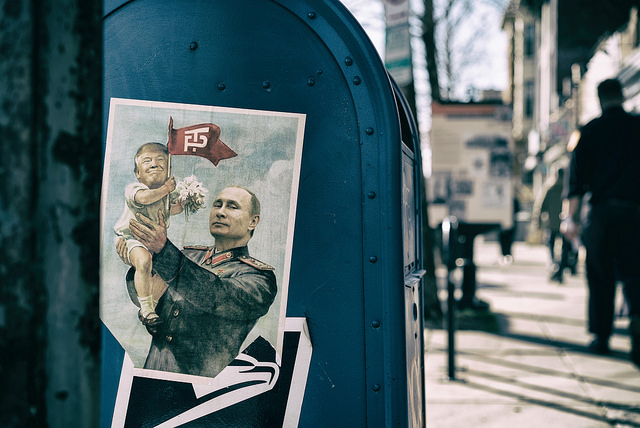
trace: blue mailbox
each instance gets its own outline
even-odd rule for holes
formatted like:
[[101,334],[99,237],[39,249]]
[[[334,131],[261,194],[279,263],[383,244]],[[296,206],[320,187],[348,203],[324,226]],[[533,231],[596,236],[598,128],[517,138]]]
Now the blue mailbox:
[[[422,302],[422,176],[418,130],[402,93],[389,77],[372,43],[352,15],[336,0],[244,0],[240,2],[215,0],[104,0],[104,76],[105,136],[110,102],[113,98],[302,114],[306,115],[286,308],[286,318],[304,319],[312,350],[302,397],[295,397],[299,407],[295,419],[301,427],[416,427],[425,426]],[[124,350],[105,327],[103,361],[103,427],[112,425],[114,408],[126,388],[120,376]],[[214,412],[190,419],[184,426],[217,426]],[[153,427],[177,414],[166,401],[163,409],[155,409]],[[174,405],[183,406],[180,387],[170,391]],[[272,419],[263,426],[278,426]],[[286,353],[281,364],[288,365]],[[164,410],[166,417],[156,415]]]

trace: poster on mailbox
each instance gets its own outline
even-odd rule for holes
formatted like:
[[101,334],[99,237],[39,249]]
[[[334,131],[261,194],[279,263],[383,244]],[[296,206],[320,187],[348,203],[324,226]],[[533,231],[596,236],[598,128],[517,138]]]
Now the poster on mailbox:
[[303,114],[263,111],[113,98],[110,105],[106,142],[101,208],[101,320],[125,353],[123,368],[153,381],[179,382],[215,395],[216,386],[226,391],[235,390],[235,402],[268,390],[274,386],[282,362],[287,296],[305,118]]

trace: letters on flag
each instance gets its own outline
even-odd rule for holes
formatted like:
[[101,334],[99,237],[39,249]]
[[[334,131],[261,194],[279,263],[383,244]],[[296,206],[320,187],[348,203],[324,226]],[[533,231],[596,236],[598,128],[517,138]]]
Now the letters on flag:
[[193,125],[177,129],[173,129],[173,118],[170,116],[168,135],[168,140],[167,147],[170,154],[175,155],[191,155],[203,157],[207,159],[217,166],[220,160],[231,158],[237,156],[235,152],[220,140],[221,128],[212,123],[206,123]]

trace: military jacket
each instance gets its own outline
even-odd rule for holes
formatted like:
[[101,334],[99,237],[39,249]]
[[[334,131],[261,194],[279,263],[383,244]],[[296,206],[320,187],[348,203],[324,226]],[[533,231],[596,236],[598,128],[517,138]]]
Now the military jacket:
[[164,322],[153,336],[151,347],[144,368],[211,377],[215,377],[224,368],[239,354],[241,345],[258,319],[267,313],[276,296],[277,288],[275,275],[272,267],[249,256],[247,246],[216,254],[208,247],[187,247],[181,252],[168,240],[164,249],[153,257],[153,269],[168,285],[167,290],[160,299],[156,311]]

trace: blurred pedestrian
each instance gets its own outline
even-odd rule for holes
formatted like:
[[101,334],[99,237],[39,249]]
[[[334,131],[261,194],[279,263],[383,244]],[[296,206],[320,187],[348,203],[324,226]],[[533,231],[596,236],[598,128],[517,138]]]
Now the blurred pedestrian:
[[586,192],[590,192],[590,210],[581,236],[586,250],[586,266],[589,291],[588,308],[589,331],[595,336],[590,345],[591,350],[598,353],[609,353],[609,340],[612,333],[615,303],[616,282],[618,278],[623,284],[630,317],[629,329],[632,343],[631,359],[640,368],[640,262],[640,143],[640,117],[627,113],[622,106],[624,99],[620,82],[614,78],[599,83],[598,92],[602,114],[583,127],[577,144],[572,153],[569,181],[567,192],[568,204],[561,230],[569,240],[577,239],[580,232],[574,218],[581,200]]
[[[562,283],[565,269],[570,268],[575,269],[575,265],[570,265],[570,261],[575,261],[574,250],[570,241],[560,233],[564,185],[564,169],[559,167],[550,185],[546,188],[539,212],[538,221],[539,228],[545,227],[550,256],[552,267],[552,272],[550,280]],[[559,239],[561,242],[561,253],[559,258],[556,257],[556,246]]]
[[503,257],[500,262],[502,264],[510,264],[513,262],[512,249],[513,243],[515,240],[517,228],[517,215],[520,210],[520,204],[518,199],[514,196],[512,209],[513,213],[512,225],[508,228],[504,229],[501,228],[499,235],[501,250]]

